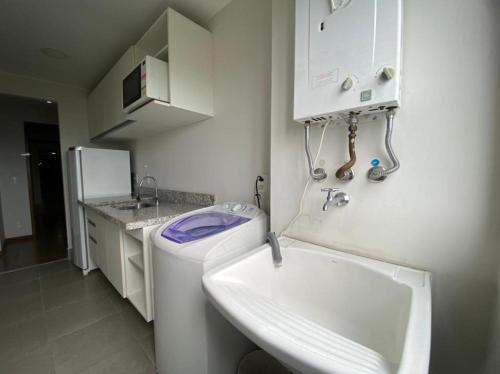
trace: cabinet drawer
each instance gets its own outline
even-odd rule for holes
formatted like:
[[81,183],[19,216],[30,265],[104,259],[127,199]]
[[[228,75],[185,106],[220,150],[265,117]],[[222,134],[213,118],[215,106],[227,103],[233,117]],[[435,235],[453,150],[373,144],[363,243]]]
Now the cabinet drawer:
[[93,262],[99,266],[98,261],[99,263],[98,253],[99,249],[97,239],[89,233],[88,238],[88,245],[90,258],[91,258]]
[[88,235],[91,236],[93,236],[97,241],[98,232],[96,222],[97,221],[87,217],[87,227]]
[[94,236],[92,237],[98,241],[99,241],[98,232],[99,234],[98,226],[97,226],[99,222],[99,218],[96,213],[88,209],[86,209],[86,215],[87,231],[89,236]]

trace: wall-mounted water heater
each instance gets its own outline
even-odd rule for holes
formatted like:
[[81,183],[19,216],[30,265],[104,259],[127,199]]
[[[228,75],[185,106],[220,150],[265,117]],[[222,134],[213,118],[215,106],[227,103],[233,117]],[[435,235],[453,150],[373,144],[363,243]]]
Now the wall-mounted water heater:
[[352,111],[357,115],[371,114],[399,106],[400,100],[401,47],[402,41],[402,0],[296,0],[295,63],[294,120],[303,123],[324,122],[328,119],[347,118]]
[[387,125],[385,143],[391,166],[379,166],[379,159],[374,159],[367,175],[368,180],[375,183],[381,182],[399,169],[400,164],[393,150],[391,141],[395,112],[400,102],[402,24],[402,0],[296,0],[294,119],[305,125],[305,149],[307,157],[310,177],[315,181],[321,181],[327,179],[327,172],[322,168],[315,169],[309,146],[310,125],[326,123],[323,132],[331,121],[340,118],[345,120],[349,126],[348,130],[349,160],[336,171],[335,176],[342,181],[348,181],[354,178],[353,166],[356,162],[355,142],[359,116],[385,112]]

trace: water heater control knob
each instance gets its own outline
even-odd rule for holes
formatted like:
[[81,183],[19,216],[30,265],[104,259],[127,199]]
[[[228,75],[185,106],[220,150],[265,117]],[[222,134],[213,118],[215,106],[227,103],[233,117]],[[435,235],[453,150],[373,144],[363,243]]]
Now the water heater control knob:
[[342,90],[347,91],[348,91],[352,88],[354,83],[352,79],[353,78],[347,77],[342,84]]
[[392,79],[394,76],[395,72],[393,68],[388,67],[384,67],[381,74],[383,79],[388,81]]

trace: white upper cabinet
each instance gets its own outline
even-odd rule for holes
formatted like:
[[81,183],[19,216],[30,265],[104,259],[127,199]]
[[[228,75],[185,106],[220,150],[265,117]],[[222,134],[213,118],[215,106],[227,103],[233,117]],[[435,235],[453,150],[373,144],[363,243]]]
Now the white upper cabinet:
[[214,115],[213,102],[213,43],[211,33],[169,8],[167,12],[168,20],[168,46],[171,104],[177,107],[212,116]]
[[134,47],[130,47],[93,90],[88,97],[88,114],[89,132],[91,139],[107,131],[111,128],[121,124],[127,121],[126,115],[122,109],[122,82],[123,76],[129,72],[135,64],[135,60]]
[[[130,140],[151,136],[175,127],[195,123],[214,116],[213,81],[213,47],[212,34],[208,31],[170,8],[168,8],[145,33],[134,46],[130,47],[116,64],[90,94],[88,100],[89,132],[93,141]],[[122,81],[148,54],[168,63],[168,90],[170,94],[170,102],[153,100],[128,114],[123,112],[122,91]]]

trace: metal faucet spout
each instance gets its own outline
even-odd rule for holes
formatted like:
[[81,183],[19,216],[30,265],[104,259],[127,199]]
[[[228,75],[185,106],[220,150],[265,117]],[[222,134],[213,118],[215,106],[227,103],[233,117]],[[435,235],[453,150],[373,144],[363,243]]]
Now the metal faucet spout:
[[273,260],[275,266],[278,267],[282,266],[282,258],[280,246],[279,242],[277,239],[275,232],[268,232],[267,236],[266,237],[271,247],[272,254]]
[[328,211],[330,205],[333,205],[337,207],[342,207],[348,204],[349,202],[349,197],[346,193],[342,192],[339,192],[334,195],[332,194],[340,190],[337,188],[327,187],[320,190],[323,192],[328,192],[327,196],[326,201],[323,206],[322,209],[324,212]]
[[330,204],[330,201],[326,201],[323,206],[322,209],[322,210],[326,212],[327,210],[328,212],[328,208]]
[[327,196],[326,201],[323,206],[322,210],[326,212],[327,211],[329,206],[333,201],[334,198],[333,193],[338,191],[340,189],[336,188],[327,187],[321,189],[322,192],[326,192],[328,193]]
[[142,178],[139,184],[138,189],[137,200],[140,201],[141,201],[143,197],[141,191],[142,193],[142,187],[145,180],[149,179],[153,181],[155,185],[155,193],[154,200],[157,206],[158,204],[159,206],[158,186],[157,180],[152,176],[146,176]]

